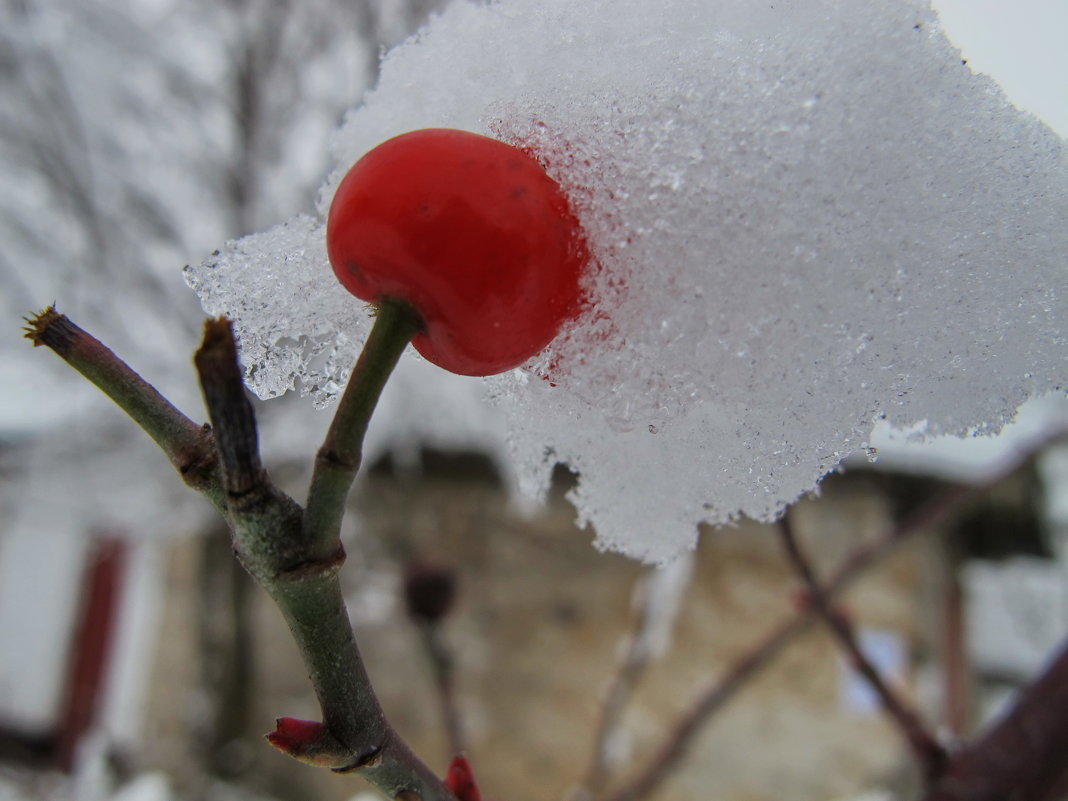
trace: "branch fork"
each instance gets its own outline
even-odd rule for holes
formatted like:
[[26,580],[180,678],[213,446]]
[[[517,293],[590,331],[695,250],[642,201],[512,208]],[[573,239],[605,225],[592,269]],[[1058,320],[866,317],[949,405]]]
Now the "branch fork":
[[[390,726],[371,687],[348,620],[337,575],[345,556],[338,536],[347,493],[358,470],[366,426],[389,373],[421,323],[405,304],[388,302],[383,305],[316,461],[306,509],[274,486],[260,461],[254,412],[245,394],[232,328],[226,319],[208,321],[196,361],[213,426],[194,423],[100,342],[51,307],[26,320],[26,336],[37,346],[48,346],[106,394],[150,435],[172,463],[186,484],[204,495],[229,523],[241,562],[279,605],[300,648],[323,712],[323,722],[279,718],[267,739],[275,748],[305,763],[341,772],[356,771],[396,801],[481,801],[466,757],[455,758],[444,782],[424,765]],[[700,693],[633,777],[612,793],[597,793],[605,801],[637,801],[655,791],[684,756],[700,728],[817,617],[825,621],[878,693],[921,763],[929,783],[925,801],[998,801],[1011,795],[1027,801],[1051,801],[1068,787],[1068,773],[1060,757],[1068,746],[1068,646],[1064,647],[998,723],[973,743],[949,755],[884,682],[857,646],[851,623],[831,601],[864,571],[917,533],[946,518],[957,507],[1035,459],[1041,446],[1066,437],[1062,431],[1033,446],[993,480],[943,493],[868,544],[859,546],[820,582],[785,517],[780,526],[785,548],[806,586],[795,599],[796,615],[775,628],[712,686]]]
[[847,655],[852,667],[872,689],[886,712],[897,725],[903,737],[919,763],[926,781],[931,784],[944,772],[947,760],[947,752],[924,724],[921,718],[891,686],[861,648],[853,625],[848,615],[832,602],[796,535],[788,512],[780,518],[777,524],[786,553],[805,585],[805,603],[823,620]]
[[323,722],[279,718],[267,741],[300,761],[341,772],[356,771],[392,798],[408,801],[457,801],[453,790],[418,759],[387,721],[362,662],[343,601],[338,574],[345,557],[339,535],[346,497],[357,472],[368,422],[387,379],[409,341],[422,328],[418,316],[404,303],[385,301],[382,306],[316,461],[306,509],[275,486],[261,463],[254,410],[246,395],[232,324],[225,318],[206,321],[202,343],[194,358],[212,426],[199,425],[185,416],[109,349],[52,307],[26,320],[26,335],[34,344],[48,346],[105,393],[150,435],[166,454],[187,485],[201,492],[228,521],[238,559],[279,606],[301,651],[322,710]]

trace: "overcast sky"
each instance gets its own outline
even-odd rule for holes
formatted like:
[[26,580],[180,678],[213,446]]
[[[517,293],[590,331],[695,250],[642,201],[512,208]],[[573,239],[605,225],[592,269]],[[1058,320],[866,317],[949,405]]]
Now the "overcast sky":
[[1017,105],[1034,113],[1059,132],[1062,137],[1068,137],[1068,0],[935,0],[934,5],[941,17],[949,37],[960,47],[974,70],[993,76]]

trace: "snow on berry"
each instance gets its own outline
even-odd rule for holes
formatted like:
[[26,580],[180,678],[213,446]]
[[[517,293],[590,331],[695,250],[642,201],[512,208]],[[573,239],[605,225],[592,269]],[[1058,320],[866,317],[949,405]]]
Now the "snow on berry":
[[[349,166],[378,143],[412,129],[449,126],[494,136],[532,152],[568,195],[598,265],[584,287],[594,303],[523,368],[461,388],[423,372],[421,400],[405,395],[412,424],[439,432],[476,391],[491,396],[506,429],[510,463],[527,493],[544,492],[554,463],[565,462],[582,475],[573,496],[581,520],[595,525],[599,543],[650,561],[664,561],[695,543],[697,522],[723,523],[743,514],[767,521],[868,441],[875,421],[903,426],[925,421],[927,433],[977,434],[999,431],[1026,398],[1063,389],[1068,378],[1068,224],[1068,158],[1062,141],[1036,119],[1014,108],[991,80],[968,69],[925,2],[840,0],[755,5],[745,0],[708,3],[632,0],[592,6],[564,0],[504,1],[492,4],[453,3],[417,37],[386,56],[379,85],[350,116],[336,139],[337,172],[322,187],[321,215]],[[360,308],[336,284],[327,267],[321,221],[307,217],[233,245],[190,276],[209,312],[236,315],[254,390],[267,397],[298,384],[324,402],[337,392],[365,326]]]
[[336,276],[351,293],[366,301],[403,300],[418,311],[425,328],[412,343],[429,361],[457,374],[475,376],[493,375],[518,366],[541,351],[581,306],[580,278],[589,260],[581,231],[561,190],[531,155],[495,139],[453,129],[422,129],[397,136],[371,150],[352,167],[333,199],[327,223],[327,250]]

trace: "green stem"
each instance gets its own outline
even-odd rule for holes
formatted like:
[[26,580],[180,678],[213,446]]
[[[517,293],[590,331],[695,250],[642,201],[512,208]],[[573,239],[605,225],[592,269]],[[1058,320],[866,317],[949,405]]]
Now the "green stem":
[[[274,486],[261,464],[254,410],[246,398],[230,321],[221,319],[208,322],[195,361],[216,435],[233,531],[234,547],[242,563],[271,596],[283,614],[302,655],[321,708],[327,736],[315,735],[315,763],[341,771],[356,771],[393,798],[449,801],[453,797],[429,768],[415,756],[386,720],[359,652],[343,599],[337,574],[345,556],[336,533],[321,545],[306,537],[305,516],[297,504]],[[382,362],[374,356],[384,348],[383,337],[396,340],[394,320],[374,326],[378,334],[352,379],[369,376],[374,389],[369,392],[351,388],[326,440],[344,447],[361,442],[369,414],[391,369],[408,339],[392,347],[388,368],[369,370]],[[297,751],[276,738],[275,745],[299,758]],[[349,426],[361,429],[354,437]]]
[[301,650],[322,710],[325,724],[334,738],[346,748],[338,754],[334,769],[342,772],[355,771],[392,798],[402,797],[444,801],[452,801],[452,796],[433,772],[411,752],[404,740],[392,729],[373,691],[352,632],[335,570],[329,574],[302,578],[297,581],[277,581],[266,587],[282,611]]
[[359,357],[325,439],[316,457],[304,518],[304,534],[313,552],[323,554],[331,553],[336,549],[347,496],[361,464],[363,443],[369,422],[386,382],[407,345],[423,326],[421,318],[406,302],[386,298],[381,303],[371,332]]
[[184,415],[129,366],[98,340],[76,325],[52,306],[27,320],[26,336],[36,346],[47,346],[102,391],[149,435],[163,451],[188,486],[201,492],[221,512],[226,516],[227,504],[210,428],[196,423]]
[[[188,485],[204,493],[225,516],[233,532],[233,544],[244,566],[278,604],[301,651],[323,712],[326,733],[312,737],[315,764],[328,765],[339,771],[356,771],[392,798],[408,801],[455,801],[455,797],[390,726],[375,695],[355,641],[337,577],[344,555],[337,536],[343,502],[356,471],[368,420],[392,368],[421,323],[413,311],[400,303],[385,303],[381,311],[317,461],[312,494],[318,512],[310,517],[272,483],[260,461],[254,411],[245,394],[231,324],[225,319],[209,321],[195,360],[215,431],[192,422],[101,343],[51,308],[28,320],[27,335],[36,345],[47,345],[104,392],[150,435],[176,466]],[[293,744],[275,743],[299,759]]]

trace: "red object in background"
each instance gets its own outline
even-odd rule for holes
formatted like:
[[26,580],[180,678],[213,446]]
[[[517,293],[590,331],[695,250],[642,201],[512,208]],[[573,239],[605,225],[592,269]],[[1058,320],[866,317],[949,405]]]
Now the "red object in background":
[[114,644],[121,591],[128,550],[125,541],[115,538],[102,538],[93,546],[83,580],[82,605],[74,628],[67,685],[56,731],[56,761],[61,769],[68,771],[72,768],[78,744],[94,723],[106,685],[108,667]]
[[456,755],[450,763],[445,780],[445,786],[461,801],[482,801],[480,791],[475,781],[472,769],[469,760],[463,755]]

